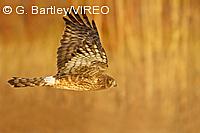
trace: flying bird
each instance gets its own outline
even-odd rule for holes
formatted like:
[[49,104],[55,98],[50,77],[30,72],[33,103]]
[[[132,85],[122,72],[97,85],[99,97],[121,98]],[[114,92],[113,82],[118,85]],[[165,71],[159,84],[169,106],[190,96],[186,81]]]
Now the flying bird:
[[57,51],[57,73],[53,76],[42,77],[32,78],[28,78],[14,77],[7,82],[13,87],[27,87],[44,86],[48,86],[60,89],[64,89],[77,91],[81,91],[98,90],[105,89],[117,86],[116,80],[107,74],[106,75],[106,70],[108,67],[108,60],[104,48],[102,47],[98,31],[93,19],[91,24],[87,16],[87,15],[82,13],[81,16],[76,12],[74,10],[71,15],[68,11],[67,16],[69,17],[63,17],[65,24],[64,33],[63,31],[62,37],[60,41],[60,46]]

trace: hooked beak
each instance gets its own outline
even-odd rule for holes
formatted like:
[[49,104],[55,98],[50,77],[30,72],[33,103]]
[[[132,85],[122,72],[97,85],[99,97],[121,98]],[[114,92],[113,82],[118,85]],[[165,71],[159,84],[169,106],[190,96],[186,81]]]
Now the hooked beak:
[[116,81],[113,81],[113,85],[111,86],[116,87],[117,87],[117,85]]

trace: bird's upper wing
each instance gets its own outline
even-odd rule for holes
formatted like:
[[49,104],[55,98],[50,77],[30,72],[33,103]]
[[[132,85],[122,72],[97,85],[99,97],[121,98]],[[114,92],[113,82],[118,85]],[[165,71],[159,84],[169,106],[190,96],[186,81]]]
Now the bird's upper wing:
[[107,57],[105,51],[102,46],[100,40],[96,25],[95,24],[94,20],[92,20],[92,24],[90,23],[86,14],[82,14],[82,19],[77,13],[73,12],[73,15],[69,13],[67,14],[68,18],[62,17],[65,21],[66,26],[63,33],[62,38],[60,41],[61,45],[58,49],[57,54],[57,62],[58,74],[60,75],[73,74],[79,72],[83,72],[87,70],[87,68],[95,67],[99,67],[100,69],[104,68],[103,69],[107,68]]

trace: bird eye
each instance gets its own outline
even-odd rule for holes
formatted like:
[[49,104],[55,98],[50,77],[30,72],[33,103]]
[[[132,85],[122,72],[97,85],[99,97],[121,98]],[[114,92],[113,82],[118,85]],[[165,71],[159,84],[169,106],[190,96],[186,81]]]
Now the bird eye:
[[107,79],[109,80],[107,81],[110,86],[112,84],[112,80],[111,79]]

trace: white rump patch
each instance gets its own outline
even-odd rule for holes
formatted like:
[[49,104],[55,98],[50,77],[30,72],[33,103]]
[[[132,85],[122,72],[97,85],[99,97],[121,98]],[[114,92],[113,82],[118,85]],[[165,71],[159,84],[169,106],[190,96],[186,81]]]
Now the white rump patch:
[[55,83],[55,78],[52,76],[48,76],[50,77],[45,77],[44,80],[47,86],[48,85],[54,85]]

